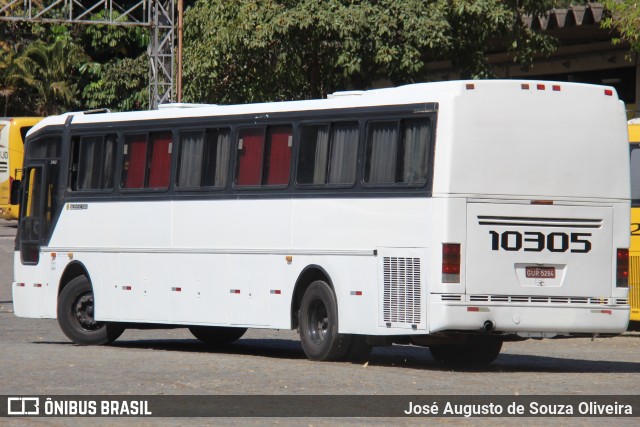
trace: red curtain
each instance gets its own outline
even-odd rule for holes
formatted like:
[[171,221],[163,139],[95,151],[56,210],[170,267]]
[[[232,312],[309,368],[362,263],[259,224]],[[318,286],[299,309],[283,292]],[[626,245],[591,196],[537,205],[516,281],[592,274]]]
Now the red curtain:
[[124,188],[143,188],[144,184],[146,168],[146,161],[147,143],[145,135],[132,135],[127,137],[126,145],[128,152],[125,162],[124,169],[126,173],[123,185]]
[[262,163],[264,148],[264,130],[260,128],[256,129],[243,129],[240,133],[240,139],[242,142],[242,147],[238,146],[238,167],[236,183],[238,185],[244,186],[261,184],[262,167]]
[[268,169],[268,173],[266,179],[266,185],[285,185],[289,183],[292,147],[290,145],[290,141],[292,137],[292,129],[288,126],[270,128],[270,152]]
[[170,179],[171,157],[171,152],[172,136],[170,132],[164,132],[153,134],[151,142],[152,146],[151,151],[150,167],[148,183],[148,188],[168,188]]

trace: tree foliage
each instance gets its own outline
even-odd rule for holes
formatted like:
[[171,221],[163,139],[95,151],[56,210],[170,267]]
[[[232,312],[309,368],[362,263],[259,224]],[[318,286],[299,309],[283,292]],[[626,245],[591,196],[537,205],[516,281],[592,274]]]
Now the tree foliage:
[[148,31],[140,28],[128,28],[99,25],[72,26],[68,25],[49,25],[28,23],[0,22],[0,103],[3,115],[47,115],[72,110],[106,107],[115,110],[148,108],[148,58],[146,48],[149,40]]
[[39,115],[46,115],[57,114],[73,108],[78,105],[78,92],[74,77],[77,73],[79,65],[83,59],[83,54],[80,48],[68,40],[58,39],[51,43],[38,40],[30,44],[22,54],[16,59],[12,74],[8,75],[7,81],[14,84],[19,83],[26,85],[33,91],[34,99],[35,113]]
[[450,59],[463,78],[490,77],[492,73],[485,56],[493,50],[508,49],[519,63],[528,64],[535,52],[549,52],[553,47],[553,39],[531,31],[522,24],[521,15],[526,14],[541,15],[554,5],[554,0],[361,0],[248,0],[236,2],[221,0],[199,0],[185,13],[185,49],[184,53],[185,99],[192,101],[221,103],[321,97],[337,89],[367,87],[376,81],[385,80],[397,84],[428,79],[427,64],[431,61]]
[[604,0],[603,3],[611,14],[602,21],[602,27],[606,28],[615,29],[620,36],[613,39],[614,44],[618,44],[624,41],[628,42],[632,52],[640,53],[640,2],[631,0]]

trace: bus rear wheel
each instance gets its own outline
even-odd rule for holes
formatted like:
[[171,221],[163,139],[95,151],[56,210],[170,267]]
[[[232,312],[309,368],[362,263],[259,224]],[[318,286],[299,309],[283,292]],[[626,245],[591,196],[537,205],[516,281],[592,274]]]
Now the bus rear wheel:
[[314,281],[306,290],[301,301],[299,313],[299,331],[302,347],[308,358],[312,360],[327,361],[341,360],[345,357],[351,343],[351,336],[338,333],[338,314],[336,298],[330,286],[322,280]]
[[205,343],[212,346],[220,346],[232,343],[241,338],[247,330],[247,328],[223,327],[192,326],[188,329],[196,338]]
[[471,366],[486,365],[494,361],[498,356],[502,347],[502,340],[492,337],[479,337],[462,344],[449,344],[431,345],[429,348],[432,355],[438,362],[448,365]]
[[75,343],[81,345],[104,345],[112,342],[122,334],[125,328],[120,324],[104,322],[97,322],[94,317],[94,297],[91,283],[87,277],[83,275],[75,278],[64,287],[58,298],[57,316],[59,325],[65,335]]

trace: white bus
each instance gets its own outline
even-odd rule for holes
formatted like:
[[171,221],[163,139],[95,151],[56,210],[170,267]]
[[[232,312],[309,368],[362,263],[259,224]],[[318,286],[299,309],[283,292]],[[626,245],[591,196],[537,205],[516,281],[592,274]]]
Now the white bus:
[[64,333],[77,344],[106,344],[116,339],[126,327],[185,326],[199,339],[214,346],[240,339],[247,328],[298,329],[304,353],[313,360],[363,360],[374,344],[411,343],[428,347],[435,358],[444,363],[489,363],[497,357],[503,342],[537,338],[613,335],[624,332],[628,322],[629,172],[625,108],[612,88],[582,84],[498,80],[417,84],[388,89],[337,93],[325,100],[222,106],[171,106],[155,111],[124,113],[72,113],[43,119],[28,135],[20,219],[14,263],[14,309],[17,316],[57,318]]

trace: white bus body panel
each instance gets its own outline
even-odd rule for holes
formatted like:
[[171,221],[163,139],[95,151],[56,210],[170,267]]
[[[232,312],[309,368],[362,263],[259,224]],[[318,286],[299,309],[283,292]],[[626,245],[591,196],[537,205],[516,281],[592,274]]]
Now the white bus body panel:
[[[96,302],[95,315],[97,320],[148,323],[198,324],[257,327],[290,328],[292,298],[296,280],[307,266],[320,266],[329,276],[339,301],[340,331],[344,333],[393,334],[396,327],[426,331],[426,281],[422,275],[417,278],[415,295],[419,300],[413,309],[418,311],[415,318],[387,327],[379,307],[384,307],[384,257],[418,258],[424,273],[428,270],[430,199],[416,197],[404,199],[307,199],[175,202],[86,203],[81,209],[65,208],[60,216],[48,248],[44,247],[39,266],[44,272],[34,275],[34,267],[16,263],[15,270],[22,277],[27,270],[36,277],[47,276],[47,283],[58,283],[66,265],[73,260],[84,265],[93,284]],[[21,316],[56,317],[54,302],[37,309],[31,305],[16,305],[16,314]],[[122,223],[121,231],[92,224]],[[388,307],[394,320],[404,319],[392,313],[404,307]],[[55,261],[50,267],[51,253],[56,253]],[[247,218],[246,212],[261,212]],[[49,295],[46,300],[55,302],[56,297]]]

